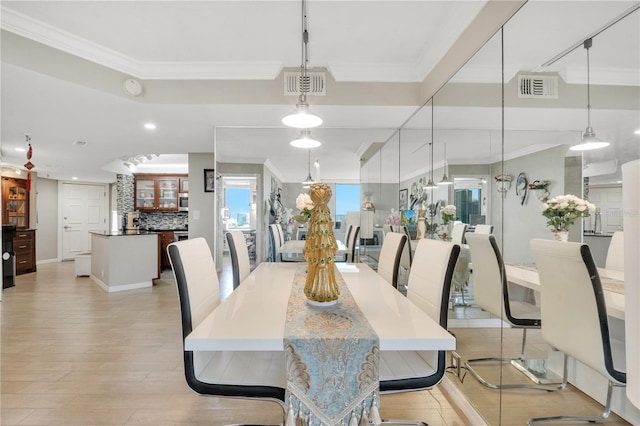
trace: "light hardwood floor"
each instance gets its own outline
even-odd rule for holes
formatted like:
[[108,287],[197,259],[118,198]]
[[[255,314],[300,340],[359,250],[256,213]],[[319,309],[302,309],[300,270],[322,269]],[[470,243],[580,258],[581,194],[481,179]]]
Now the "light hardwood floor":
[[[182,353],[179,308],[174,285],[163,282],[151,288],[107,294],[87,277],[75,277],[73,261],[38,265],[38,272],[17,277],[15,287],[4,290],[0,304],[2,341],[1,352],[1,388],[0,425],[218,425],[233,423],[275,424],[281,420],[280,408],[276,404],[198,396],[188,388],[183,377]],[[440,390],[382,396],[381,415],[385,418],[418,418],[434,425],[466,425],[463,415],[451,404]],[[221,282],[227,283],[228,271],[221,278]]]

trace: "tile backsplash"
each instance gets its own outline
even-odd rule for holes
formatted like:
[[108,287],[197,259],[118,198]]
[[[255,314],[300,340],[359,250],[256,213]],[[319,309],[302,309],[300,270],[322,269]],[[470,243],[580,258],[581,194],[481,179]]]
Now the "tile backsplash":
[[188,212],[182,212],[160,213],[150,212],[152,213],[141,212],[140,217],[140,229],[159,229],[163,230],[180,229],[186,229],[188,226]]

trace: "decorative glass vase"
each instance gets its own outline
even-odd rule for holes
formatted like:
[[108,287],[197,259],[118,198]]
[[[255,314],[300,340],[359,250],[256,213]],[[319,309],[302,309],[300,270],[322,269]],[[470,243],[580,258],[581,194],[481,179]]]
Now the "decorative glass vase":
[[552,230],[554,239],[556,241],[566,242],[568,241],[569,231],[567,230]]

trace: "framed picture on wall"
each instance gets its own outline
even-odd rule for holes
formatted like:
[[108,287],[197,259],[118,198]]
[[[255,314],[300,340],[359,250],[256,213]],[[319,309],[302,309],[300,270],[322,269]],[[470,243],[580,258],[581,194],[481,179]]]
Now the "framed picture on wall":
[[408,189],[403,189],[399,190],[399,210],[404,210],[408,209]]
[[204,191],[207,192],[214,192],[215,184],[215,173],[214,169],[204,169]]

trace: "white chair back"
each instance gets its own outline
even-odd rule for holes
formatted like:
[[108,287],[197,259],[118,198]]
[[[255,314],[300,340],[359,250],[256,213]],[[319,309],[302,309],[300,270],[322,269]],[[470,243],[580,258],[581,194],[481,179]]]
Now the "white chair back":
[[275,224],[279,237],[279,242],[280,240],[279,247],[285,242],[284,233],[281,225],[278,223],[279,224]]
[[390,232],[392,232],[391,225],[389,224],[383,224],[383,232],[385,236]]
[[250,262],[246,240],[242,232],[237,230],[228,231],[226,235],[231,256],[233,277],[233,288],[236,289],[250,274]]
[[409,276],[407,297],[421,309],[442,326],[447,328],[447,314],[450,285],[457,259],[461,248],[453,243],[429,239],[420,239],[417,245],[414,257],[414,261]]
[[[178,291],[183,317],[183,331],[184,337],[200,324],[220,302],[220,293],[218,277],[210,249],[204,238],[200,237],[171,243],[167,248],[175,280],[178,285]],[[189,322],[189,327],[186,326],[185,321]]]
[[615,231],[611,239],[606,258],[605,268],[624,272],[624,236],[623,231]]
[[400,259],[407,240],[406,235],[393,232],[391,232],[386,235],[380,251],[377,273],[381,276],[395,288],[397,288],[398,276],[398,271],[400,264]]
[[[624,346],[619,350],[614,350],[623,343],[610,337],[604,296],[598,272],[587,245],[579,243],[561,242],[550,240],[534,239],[531,243],[531,249],[539,272],[542,318],[542,337],[552,346],[596,370],[611,380],[618,382],[622,379],[618,368],[624,371],[624,365],[614,365],[613,353],[624,356]],[[619,363],[623,364],[623,359],[617,359]]]
[[271,261],[275,262],[280,260],[280,248],[283,242],[280,237],[276,224],[270,224],[269,227],[270,240],[271,252],[271,256],[270,254]]
[[403,250],[401,259],[400,264],[405,270],[410,270],[413,260],[413,253],[411,245],[411,237],[409,232],[407,226],[394,227],[397,228],[394,232],[403,233],[407,236],[407,241]]
[[471,259],[473,263],[473,274],[474,298],[479,307],[499,318],[503,318],[503,279],[497,255],[490,241],[490,235],[475,232],[466,234],[466,239],[469,246]]
[[479,225],[475,225],[475,230],[474,232],[478,234],[492,234],[493,232],[493,225],[481,224],[477,224]]
[[455,223],[452,230],[451,241],[452,243],[461,245],[465,243],[465,233],[467,229],[467,224],[461,223]]
[[357,239],[360,231],[360,226],[353,226],[349,233],[348,239],[346,245],[348,249],[348,253],[345,260],[352,263],[355,262],[355,251],[357,243]]

